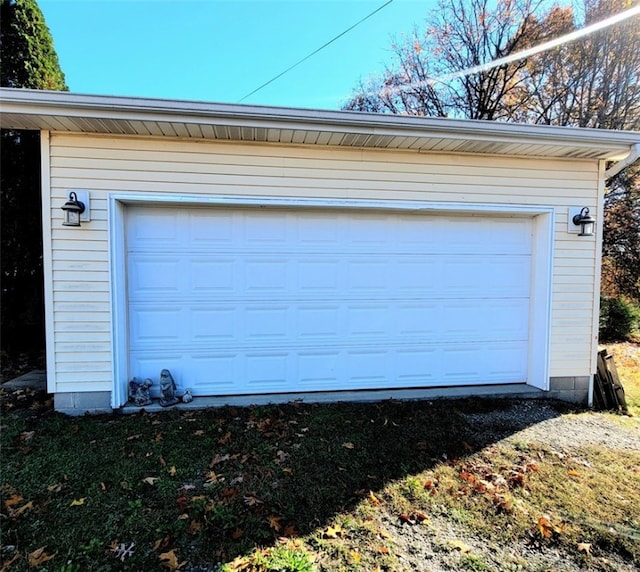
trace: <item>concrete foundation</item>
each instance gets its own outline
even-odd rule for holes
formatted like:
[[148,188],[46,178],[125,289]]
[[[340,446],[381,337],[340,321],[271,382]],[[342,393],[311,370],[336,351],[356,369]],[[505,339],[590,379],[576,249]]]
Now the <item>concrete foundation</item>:
[[[373,390],[255,395],[197,397],[188,404],[181,403],[168,408],[161,407],[156,399],[150,406],[142,408],[148,411],[161,411],[166,409],[193,410],[230,405],[238,406],[259,405],[297,401],[311,403],[327,403],[339,401],[348,401],[371,402],[392,399],[402,400],[476,397],[497,398],[554,399],[579,404],[587,404],[590,378],[587,376],[551,377],[549,391],[543,391],[525,384],[514,384],[460,387],[448,387],[396,390]],[[57,411],[71,415],[109,413],[113,411],[110,404],[110,392],[55,393],[54,406]],[[142,409],[129,404],[118,410],[124,413],[135,413]]]
[[110,413],[113,411],[111,407],[111,392],[80,392],[58,393],[54,393],[54,407],[56,411],[70,415],[81,415],[87,413],[91,414]]

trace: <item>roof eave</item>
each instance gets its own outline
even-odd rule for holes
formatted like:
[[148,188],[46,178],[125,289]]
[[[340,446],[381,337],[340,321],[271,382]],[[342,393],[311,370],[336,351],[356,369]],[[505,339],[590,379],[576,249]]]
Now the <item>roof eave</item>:
[[[334,111],[254,106],[187,101],[76,94],[72,93],[0,88],[1,107],[0,124],[3,128],[31,128],[47,125],[46,119],[53,120],[60,130],[114,133],[128,133],[125,128],[118,130],[118,122],[123,126],[132,121],[184,124],[194,126],[223,127],[241,129],[273,129],[374,137],[413,138],[440,138],[444,140],[488,144],[537,146],[544,157],[543,146],[572,148],[578,155],[581,150],[594,152],[598,158],[617,159],[629,153],[632,146],[640,141],[640,133],[634,132],[533,125],[441,118],[389,115],[347,111]],[[83,122],[92,122],[92,129],[83,128]],[[64,118],[80,121],[65,125]]]

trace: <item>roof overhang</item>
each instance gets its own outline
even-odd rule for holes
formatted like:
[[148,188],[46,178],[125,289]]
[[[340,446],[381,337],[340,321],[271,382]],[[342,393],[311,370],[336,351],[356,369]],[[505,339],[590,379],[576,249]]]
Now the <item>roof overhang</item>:
[[640,142],[640,132],[619,131],[518,124],[498,122],[377,114],[347,111],[331,111],[110,96],[86,95],[62,92],[0,88],[0,127],[7,129],[26,129],[65,132],[182,138],[196,140],[214,140],[404,150],[579,159],[619,159],[629,154],[633,145]]

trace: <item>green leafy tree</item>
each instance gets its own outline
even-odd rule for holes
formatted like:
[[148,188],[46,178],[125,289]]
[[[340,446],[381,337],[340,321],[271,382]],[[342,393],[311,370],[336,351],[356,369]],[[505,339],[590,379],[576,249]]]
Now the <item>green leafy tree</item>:
[[[44,324],[40,166],[40,134],[34,131],[2,130],[0,155],[1,263],[2,280],[1,321],[1,337],[4,367],[13,363],[20,352],[37,352],[44,349]],[[2,0],[0,7],[0,78],[2,87],[54,90],[67,90],[49,29],[35,0]]]
[[1,20],[0,49],[0,80],[3,87],[66,91],[65,77],[60,67],[57,54],[55,51],[52,37],[36,0],[2,0],[0,16]]

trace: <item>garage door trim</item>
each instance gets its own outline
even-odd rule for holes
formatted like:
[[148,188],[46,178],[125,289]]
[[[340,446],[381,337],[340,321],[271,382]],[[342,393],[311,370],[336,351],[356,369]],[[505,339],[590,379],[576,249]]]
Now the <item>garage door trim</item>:
[[112,407],[117,408],[127,402],[128,360],[128,342],[125,228],[124,222],[128,205],[145,206],[210,206],[239,207],[243,206],[304,208],[304,207],[366,210],[407,211],[450,214],[499,215],[530,216],[533,221],[531,282],[531,303],[527,383],[540,389],[548,389],[549,377],[549,348],[554,215],[554,208],[523,205],[452,203],[434,203],[423,201],[281,198],[234,196],[188,196],[175,194],[149,195],[112,193],[109,198],[109,238],[112,282],[113,361],[114,381],[112,395]]

